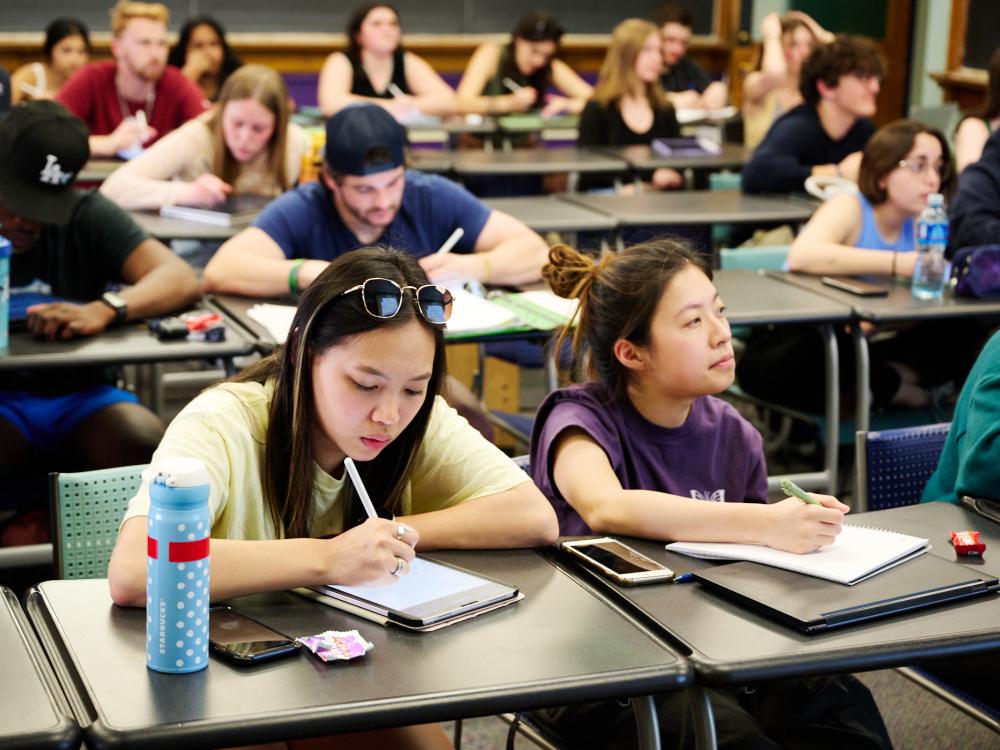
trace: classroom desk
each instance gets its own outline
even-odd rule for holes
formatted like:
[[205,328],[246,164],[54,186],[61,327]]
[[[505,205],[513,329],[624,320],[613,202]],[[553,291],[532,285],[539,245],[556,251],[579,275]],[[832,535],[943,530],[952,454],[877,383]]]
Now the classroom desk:
[[620,226],[634,226],[740,224],[802,223],[810,218],[818,203],[799,197],[788,195],[750,195],[735,191],[654,191],[634,195],[564,194],[559,198],[609,216],[616,220]]
[[[956,318],[1000,316],[1000,300],[984,300],[954,296],[949,289],[941,300],[920,300],[913,297],[909,283],[885,283],[889,289],[888,297],[862,297],[823,285],[821,276],[770,271],[768,275],[800,288],[852,307],[855,316],[862,320],[878,324],[889,324],[903,322],[916,322]],[[855,326],[852,335],[856,356],[856,378],[858,383],[856,405],[856,430],[868,431],[870,422],[870,391],[867,385],[870,378],[870,366],[867,340]]]
[[534,231],[541,232],[555,231],[573,233],[581,231],[612,231],[617,225],[615,220],[606,215],[560,199],[553,195],[499,198],[485,198],[480,200],[490,209],[502,211],[518,219]]
[[89,747],[214,747],[437,721],[587,700],[640,695],[686,687],[691,676],[686,662],[643,627],[602,600],[531,550],[439,553],[438,557],[515,584],[527,595],[518,603],[442,630],[423,634],[383,627],[285,591],[232,600],[235,607],[292,636],[357,628],[376,648],[358,661],[325,665],[307,653],[253,668],[235,667],[213,658],[205,671],[183,676],[153,673],[145,667],[145,611],[112,606],[106,579],[47,581],[30,591],[26,606],[40,638],[69,692]]
[[486,175],[543,175],[557,173],[569,173],[616,172],[623,171],[628,167],[623,160],[595,150],[575,147],[516,149],[510,151],[460,150],[453,153],[453,169],[459,177]]
[[9,337],[9,349],[0,354],[0,371],[26,369],[64,369],[93,366],[150,363],[199,359],[229,358],[250,354],[255,350],[255,340],[231,319],[227,319],[227,338],[223,342],[180,341],[159,341],[148,329],[145,321],[131,322],[119,328],[112,328],[98,335],[71,340],[50,342],[36,339],[26,331],[12,332]]
[[[575,565],[574,572],[658,626],[662,635],[683,643],[690,651],[688,658],[694,668],[696,683],[708,686],[725,686],[773,680],[879,669],[962,655],[966,656],[1000,650],[1000,596],[992,595],[814,635],[800,633],[753,611],[719,597],[696,584],[620,587]],[[952,560],[955,554],[945,538],[949,530],[959,528],[988,529],[987,544],[1000,545],[1000,526],[951,504],[935,503],[856,515],[850,521],[929,537],[934,545],[930,553]],[[709,567],[715,563],[664,551],[662,542],[629,540],[637,549],[680,573]],[[985,568],[992,574],[1000,574],[1000,564],[990,560],[988,550]]]
[[648,145],[635,145],[612,147],[597,147],[602,151],[625,161],[633,170],[650,171],[660,168],[671,168],[679,171],[685,169],[718,171],[724,169],[741,169],[749,158],[752,152],[741,145],[726,143],[722,145],[720,154],[664,156],[656,152]]
[[88,161],[77,175],[76,181],[82,183],[101,183],[112,173],[119,167],[125,163],[122,159],[95,158]]
[[175,239],[194,240],[223,241],[228,239],[249,226],[251,220],[242,220],[230,225],[223,226],[201,221],[195,221],[161,216],[158,212],[144,211],[128,211],[129,216],[149,235],[162,241],[167,241]]
[[769,477],[769,485],[774,491],[782,478],[790,479],[803,487],[821,489],[830,493],[834,493],[838,474],[839,396],[839,351],[832,325],[845,323],[853,317],[850,306],[809,291],[789,286],[763,273],[741,269],[716,270],[713,275],[715,285],[726,307],[727,318],[734,325],[766,325],[815,324],[824,342],[826,423],[824,471]]
[[5,587],[0,589],[0,657],[3,661],[2,678],[0,682],[0,748],[27,750],[47,748],[64,748],[68,750],[79,748],[81,737],[79,726],[71,718],[69,707],[51,669],[13,592]]
[[412,148],[407,150],[406,161],[407,167],[428,173],[443,174],[451,171],[453,164],[453,157],[451,152],[433,148]]

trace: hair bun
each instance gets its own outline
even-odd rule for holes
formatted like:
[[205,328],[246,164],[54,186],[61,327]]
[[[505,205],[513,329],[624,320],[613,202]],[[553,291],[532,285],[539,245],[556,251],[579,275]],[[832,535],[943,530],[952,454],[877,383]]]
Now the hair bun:
[[562,298],[583,298],[602,267],[588,255],[581,253],[565,244],[557,244],[550,249],[549,262],[542,268],[542,276],[554,293]]

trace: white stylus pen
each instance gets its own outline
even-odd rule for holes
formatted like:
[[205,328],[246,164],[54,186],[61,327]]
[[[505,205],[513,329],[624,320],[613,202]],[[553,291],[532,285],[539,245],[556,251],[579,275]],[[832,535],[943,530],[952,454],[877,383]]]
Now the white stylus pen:
[[457,227],[454,231],[435,253],[437,254],[441,254],[450,252],[464,234],[464,229],[461,227]]
[[378,518],[378,515],[364,485],[355,465],[351,457],[344,458],[344,464],[350,478],[366,512],[369,518]]

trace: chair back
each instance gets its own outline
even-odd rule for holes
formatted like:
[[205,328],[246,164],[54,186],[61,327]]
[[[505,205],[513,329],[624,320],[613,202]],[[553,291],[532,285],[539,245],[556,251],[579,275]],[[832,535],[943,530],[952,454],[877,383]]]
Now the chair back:
[[929,106],[910,106],[909,118],[917,121],[929,127],[939,130],[945,137],[950,146],[954,148],[954,138],[955,130],[962,117],[958,104],[954,102],[948,102],[941,105]]
[[790,247],[786,245],[776,246],[745,247],[735,248],[724,248],[720,250],[720,268],[725,269],[770,270],[783,270],[786,262]]
[[950,423],[935,424],[878,431],[860,431],[856,432],[857,509],[861,511],[886,509],[918,503],[928,480],[936,468],[948,434]]
[[53,544],[57,575],[61,578],[102,578],[106,576],[109,561],[129,499],[135,494],[141,481],[141,473],[147,465],[137,465],[73,473],[50,473],[51,500],[53,511]]

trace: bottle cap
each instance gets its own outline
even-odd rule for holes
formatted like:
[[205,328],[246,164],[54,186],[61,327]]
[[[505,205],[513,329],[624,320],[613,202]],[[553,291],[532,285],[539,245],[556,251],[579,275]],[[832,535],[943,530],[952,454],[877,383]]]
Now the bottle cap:
[[194,487],[208,485],[210,481],[208,473],[203,461],[197,458],[175,457],[158,462],[147,470],[150,481],[162,484],[168,487]]
[[939,193],[933,193],[928,196],[928,206],[933,207],[939,207],[943,206],[944,202],[943,194]]

